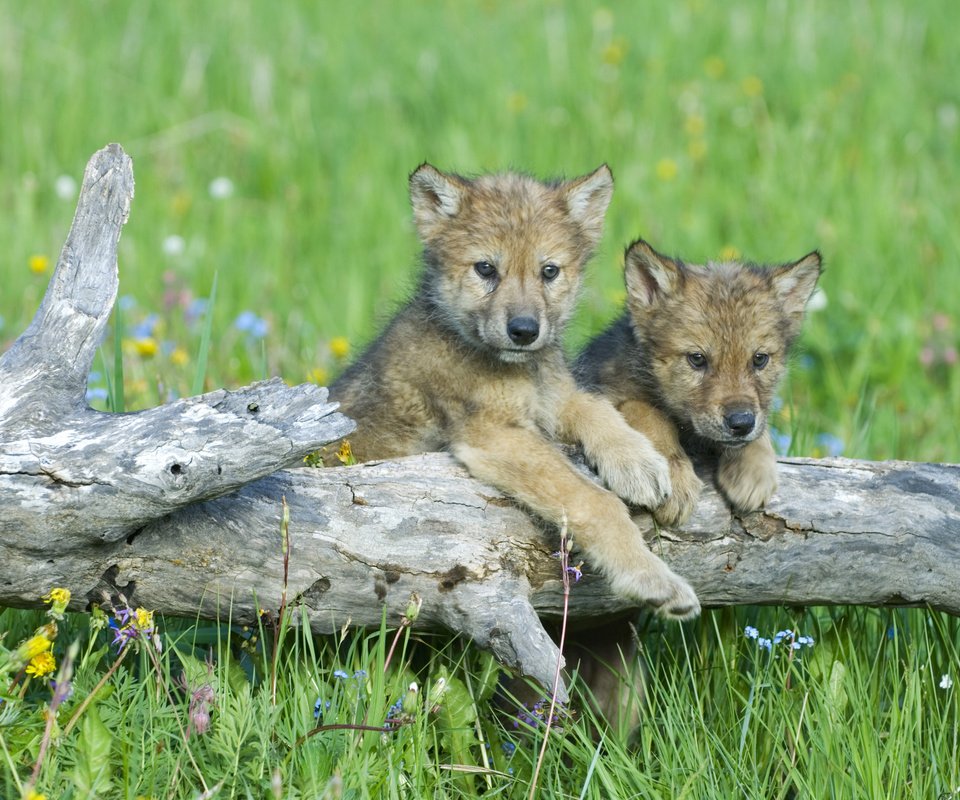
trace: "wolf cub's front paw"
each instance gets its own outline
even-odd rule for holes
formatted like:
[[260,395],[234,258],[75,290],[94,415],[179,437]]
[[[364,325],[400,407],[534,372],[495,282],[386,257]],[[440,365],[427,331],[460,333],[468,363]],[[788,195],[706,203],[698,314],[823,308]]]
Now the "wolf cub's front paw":
[[657,451],[646,437],[631,430],[626,438],[615,447],[609,447],[597,456],[595,466],[600,477],[608,488],[630,504],[652,509],[661,506],[672,491],[670,467],[666,458]]
[[721,455],[717,478],[719,486],[735,509],[739,511],[754,511],[760,509],[770,500],[778,485],[776,459],[768,440],[762,438],[738,450],[728,450]]
[[695,592],[686,580],[676,574],[654,555],[648,553],[648,558],[642,567],[632,569],[616,568],[607,570],[608,579],[615,592],[624,597],[636,600],[653,607],[657,614],[669,619],[682,620],[697,616],[700,612],[700,604]]
[[692,514],[700,497],[703,485],[702,481],[698,478],[690,461],[684,454],[670,459],[670,475],[672,490],[670,495],[663,504],[652,512],[659,525],[674,526],[681,524]]

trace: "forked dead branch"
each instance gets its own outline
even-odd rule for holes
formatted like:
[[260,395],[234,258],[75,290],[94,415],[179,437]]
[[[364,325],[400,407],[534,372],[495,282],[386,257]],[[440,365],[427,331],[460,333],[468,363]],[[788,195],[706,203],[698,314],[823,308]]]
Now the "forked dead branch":
[[[432,454],[349,468],[296,468],[307,454],[350,433],[353,426],[316,386],[287,387],[279,378],[233,391],[222,390],[130,415],[93,412],[85,402],[86,380],[118,291],[117,242],[133,196],[132,164],[119,146],[111,145],[94,155],[86,171],[74,222],[47,292],[30,326],[0,361],[0,605],[32,606],[54,585],[70,587],[78,610],[107,593],[123,592],[132,603],[176,615],[252,621],[259,607],[277,608],[282,587],[283,559],[279,540],[281,496],[290,504],[292,549],[288,595],[318,633],[335,632],[345,625],[378,626],[385,606],[389,623],[397,625],[414,591],[424,600],[416,628],[457,632],[492,650],[501,660],[549,685],[559,653],[538,618],[558,616],[563,601],[555,531],[546,529],[499,494],[471,478],[446,454]],[[680,530],[657,530],[647,513],[634,518],[652,548],[695,587],[704,605],[753,604],[925,605],[960,614],[960,466],[894,462],[782,459],[779,491],[763,512],[736,517],[712,489],[706,489],[693,516]],[[586,565],[586,577],[573,588],[570,611],[574,626],[629,610]]]

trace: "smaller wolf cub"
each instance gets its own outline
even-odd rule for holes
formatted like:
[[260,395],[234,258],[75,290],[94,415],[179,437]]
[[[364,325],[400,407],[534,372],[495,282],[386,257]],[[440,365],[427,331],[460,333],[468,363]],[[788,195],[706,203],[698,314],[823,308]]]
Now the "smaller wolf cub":
[[775,389],[786,368],[788,351],[801,329],[805,309],[821,271],[821,256],[815,250],[794,263],[768,267],[734,261],[695,266],[660,254],[642,239],[629,246],[624,262],[628,304],[623,316],[587,345],[574,364],[580,385],[609,398],[634,428],[646,434],[670,463],[672,493],[654,513],[659,523],[677,525],[691,515],[702,487],[687,453],[712,455],[718,459],[716,478],[720,488],[736,511],[752,511],[764,506],[778,486],[775,457],[766,424]]
[[[574,540],[622,597],[654,605],[666,617],[685,618],[700,612],[694,590],[648,549],[619,496],[634,504],[657,507],[670,492],[668,464],[645,436],[628,426],[607,400],[578,388],[564,356],[561,337],[577,302],[584,266],[599,240],[614,181],[607,166],[571,181],[543,182],[515,173],[466,178],[424,164],[409,177],[415,224],[423,246],[423,271],[418,289],[375,342],[332,386],[331,395],[359,425],[350,442],[359,460],[400,457],[437,449],[451,452],[473,475],[511,496],[540,517],[558,526],[566,518]],[[559,442],[579,443],[611,492],[578,474],[558,446]]]

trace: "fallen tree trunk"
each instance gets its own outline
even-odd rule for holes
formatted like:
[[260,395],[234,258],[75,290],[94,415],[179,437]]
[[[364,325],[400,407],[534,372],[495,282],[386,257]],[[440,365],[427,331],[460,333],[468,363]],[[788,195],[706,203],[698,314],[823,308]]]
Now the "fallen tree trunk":
[[[84,400],[87,374],[117,292],[116,245],[133,194],[130,160],[114,144],[95,155],[87,170],[73,227],[44,301],[29,329],[0,361],[0,605],[32,606],[54,585],[72,588],[75,609],[122,591],[132,603],[170,614],[253,621],[259,608],[279,608],[284,570],[280,539],[281,497],[289,503],[291,551],[287,592],[318,633],[379,624],[385,607],[389,624],[397,624],[414,592],[424,601],[417,627],[461,632],[525,673],[549,684],[559,655],[538,618],[559,616],[563,601],[555,531],[547,530],[496,491],[472,479],[449,456],[437,454],[337,469],[280,469],[302,463],[304,455],[349,433],[353,425],[327,402],[325,389],[270,381],[233,392],[220,391],[134,414],[107,414],[90,410]],[[639,530],[671,566],[690,580],[705,606],[761,603],[810,604],[925,605],[960,614],[960,466],[842,460],[783,459],[780,490],[765,511],[736,517],[713,489],[706,489],[696,512],[682,530],[657,531],[648,514],[635,517]],[[570,613],[575,624],[627,610],[587,564],[585,578],[572,589]]]

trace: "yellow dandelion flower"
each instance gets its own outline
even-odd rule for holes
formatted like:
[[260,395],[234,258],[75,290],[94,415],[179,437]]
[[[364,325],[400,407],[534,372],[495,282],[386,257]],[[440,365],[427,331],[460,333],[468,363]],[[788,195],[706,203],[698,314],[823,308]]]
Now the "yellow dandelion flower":
[[25,670],[27,674],[36,677],[42,677],[53,672],[56,668],[55,658],[51,652],[47,650],[33,657],[30,661]]
[[656,163],[655,170],[656,177],[660,180],[665,182],[675,179],[678,173],[679,169],[677,162],[669,158],[662,158]]
[[45,794],[37,792],[33,789],[29,789],[25,795],[23,800],[47,800],[47,796]]
[[706,59],[704,63],[704,73],[710,78],[715,80],[721,78],[726,73],[726,65],[724,60],[717,56],[711,56]]
[[169,357],[172,364],[176,366],[183,366],[189,363],[190,360],[189,355],[183,347],[178,346],[174,348]]
[[705,131],[706,126],[705,121],[702,115],[694,113],[687,116],[684,121],[684,129],[687,134],[693,137],[701,136]]
[[129,397],[139,397],[143,395],[147,392],[148,386],[146,380],[142,378],[128,380],[124,381],[125,395]]
[[171,202],[171,208],[175,215],[180,216],[185,216],[192,206],[192,197],[190,193],[182,189],[174,195]]
[[323,386],[327,384],[329,376],[328,371],[322,367],[316,367],[307,374],[307,380],[312,383]]
[[764,88],[762,80],[756,76],[748,76],[741,81],[741,90],[749,97],[759,97],[763,92]]
[[335,358],[342,359],[348,355],[350,348],[349,342],[346,337],[338,336],[330,340],[329,347],[330,351]]
[[66,588],[56,587],[41,598],[47,603],[66,605],[70,602],[71,596],[71,591]]
[[156,355],[159,350],[159,345],[156,339],[152,337],[145,337],[134,340],[134,348],[137,354],[144,358],[150,358]]
[[137,628],[143,631],[149,630],[154,627],[154,612],[138,607],[134,613],[135,624]]
[[56,587],[43,597],[44,602],[51,604],[48,614],[56,619],[61,619],[66,610],[71,598],[71,593],[69,589]]
[[41,628],[34,636],[24,642],[18,647],[17,652],[18,661],[23,662],[28,662],[32,660],[42,653],[51,648],[51,640]]
[[528,98],[523,92],[515,91],[509,94],[507,98],[507,107],[510,112],[516,114],[522,113],[527,107],[529,103]]
[[348,466],[356,464],[356,460],[352,453],[352,449],[348,440],[344,439],[341,444],[336,454],[337,459],[343,464]]
[[741,252],[736,246],[729,244],[723,247],[720,252],[720,259],[723,261],[732,261],[740,258]]
[[28,266],[31,271],[36,274],[41,274],[47,271],[50,261],[47,256],[39,254],[34,254],[28,260]]
[[707,141],[703,138],[695,138],[688,143],[687,150],[688,154],[692,161],[698,162],[702,160],[706,157],[708,150]]
[[624,61],[627,51],[625,40],[619,37],[611,41],[605,46],[601,52],[601,58],[604,63],[613,66],[618,66]]

